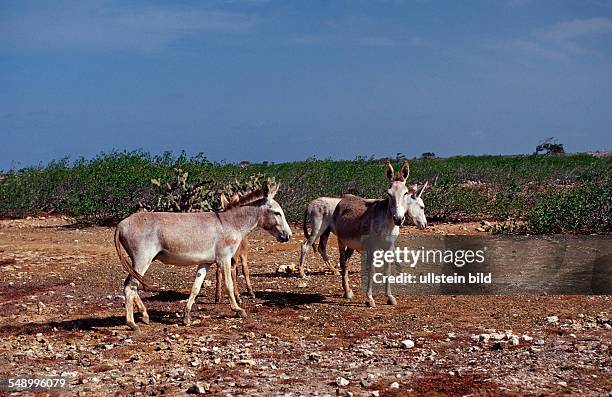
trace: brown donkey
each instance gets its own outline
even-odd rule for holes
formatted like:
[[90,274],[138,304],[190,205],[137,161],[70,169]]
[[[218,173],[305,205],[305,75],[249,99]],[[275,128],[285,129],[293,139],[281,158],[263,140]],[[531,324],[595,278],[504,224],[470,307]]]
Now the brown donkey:
[[[122,265],[129,274],[125,281],[124,286],[127,324],[134,330],[139,330],[134,320],[134,304],[142,313],[143,323],[149,323],[149,317],[145,307],[137,292],[139,283],[148,288],[143,276],[153,260],[157,259],[167,264],[190,266],[197,265],[197,274],[185,309],[184,320],[185,324],[190,324],[190,310],[200,289],[210,265],[215,262],[223,268],[226,289],[229,295],[231,308],[241,317],[246,317],[246,312],[236,303],[231,272],[231,260],[245,236],[258,226],[269,232],[280,242],[287,242],[291,236],[291,230],[286,221],[283,210],[274,199],[280,184],[271,187],[266,182],[261,189],[251,192],[240,199],[240,205],[221,212],[181,213],[146,212],[135,213],[118,224],[115,233],[115,246]],[[122,245],[131,260],[131,265],[121,253]]]
[[[408,162],[404,161],[401,170],[395,175],[391,163],[387,161],[385,174],[389,182],[386,198],[374,200],[361,198],[353,195],[345,195],[337,205],[333,217],[334,232],[337,236],[340,255],[340,264],[344,297],[348,299],[353,299],[353,293],[349,285],[348,270],[348,262],[354,250],[361,251],[362,237],[368,235],[388,242],[389,246],[383,249],[390,249],[399,235],[399,229],[407,212],[418,228],[424,229],[427,225],[424,209],[424,204],[421,196],[427,184],[418,189],[417,185],[406,187],[406,181],[409,175],[409,167]],[[372,296],[372,286],[371,281],[368,285],[366,304],[370,307],[375,307],[375,302]],[[387,281],[386,290],[389,304],[396,305],[396,300],[391,293],[390,285]]]

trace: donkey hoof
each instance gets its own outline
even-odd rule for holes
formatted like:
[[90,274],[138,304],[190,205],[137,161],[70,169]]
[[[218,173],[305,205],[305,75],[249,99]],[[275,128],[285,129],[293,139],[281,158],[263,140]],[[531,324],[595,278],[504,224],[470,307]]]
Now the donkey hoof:
[[395,297],[393,296],[388,296],[387,304],[392,305],[397,305],[397,301]]
[[145,313],[145,314],[142,315],[142,321],[143,323],[148,325],[149,323],[150,325],[150,320],[149,315]]
[[236,316],[240,318],[246,318],[247,316],[247,314],[245,310],[243,309],[239,310],[236,311]]
[[344,299],[345,298],[349,300],[352,300],[353,298],[353,293],[350,289],[349,291],[346,291],[344,295]]
[[182,321],[185,326],[189,326],[191,324],[191,320],[190,316],[184,316]]
[[140,328],[133,322],[127,322],[127,324],[131,329],[132,331],[136,332],[140,332]]
[[299,275],[300,278],[306,278],[306,276],[305,272],[300,272]]
[[373,308],[377,306],[376,305],[374,299],[368,299],[365,303],[367,307]]

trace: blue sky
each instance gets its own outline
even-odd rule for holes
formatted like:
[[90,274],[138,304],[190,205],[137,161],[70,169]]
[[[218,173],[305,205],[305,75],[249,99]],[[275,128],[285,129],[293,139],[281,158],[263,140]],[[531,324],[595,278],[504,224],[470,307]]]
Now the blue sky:
[[353,158],[358,155],[388,156],[400,151],[411,157],[430,150],[439,155],[529,153],[543,139],[554,135],[570,152],[612,148],[612,1],[566,0],[430,1],[426,0],[318,1],[233,0],[223,1],[0,1],[0,168],[20,167],[63,157],[90,157],[101,151],[142,149],[157,153],[167,150],[205,153],[211,160],[292,161],[311,157]]

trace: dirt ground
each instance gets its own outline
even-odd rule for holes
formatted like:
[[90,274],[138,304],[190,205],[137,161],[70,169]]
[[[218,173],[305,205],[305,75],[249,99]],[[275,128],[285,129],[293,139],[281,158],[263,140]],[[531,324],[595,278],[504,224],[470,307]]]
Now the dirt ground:
[[[385,297],[377,297],[377,308],[367,309],[359,285],[358,259],[353,259],[351,278],[357,296],[350,302],[342,298],[339,276],[330,275],[319,256],[308,254],[310,275],[306,280],[274,272],[278,265],[298,262],[302,233],[297,227],[291,242],[280,244],[264,232],[256,231],[251,235],[250,266],[257,299],[242,298],[248,318],[235,318],[226,300],[220,304],[213,304],[213,287],[205,285],[194,307],[191,327],[182,326],[180,319],[196,270],[154,263],[145,277],[165,290],[158,292],[140,292],[152,318],[149,326],[141,323],[141,333],[132,332],[126,325],[122,288],[125,275],[117,259],[112,241],[113,229],[102,227],[78,229],[63,218],[0,221],[0,376],[62,376],[69,379],[69,388],[41,391],[40,395],[184,395],[195,387],[214,395],[353,395],[357,396],[428,395],[610,395],[612,391],[610,296],[398,296],[398,306],[385,305]],[[479,234],[476,223],[451,225],[434,225],[423,232],[407,226],[402,233]],[[330,240],[329,252],[335,262],[338,257],[335,241]]]

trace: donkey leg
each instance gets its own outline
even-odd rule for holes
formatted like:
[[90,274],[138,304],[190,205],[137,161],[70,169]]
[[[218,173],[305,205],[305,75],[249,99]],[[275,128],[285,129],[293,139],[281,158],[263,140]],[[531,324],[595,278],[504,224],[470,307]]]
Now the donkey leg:
[[226,289],[229,296],[231,309],[234,310],[239,317],[246,317],[246,312],[244,309],[240,308],[236,301],[234,294],[232,276],[231,262],[231,258],[227,259],[225,258],[219,262],[223,266],[224,280]]
[[201,289],[202,284],[205,278],[209,265],[207,264],[200,264],[197,269],[196,277],[193,284],[190,295],[187,302],[184,313],[183,322],[185,325],[189,325],[191,322],[190,312],[193,304],[195,300]]
[[390,271],[391,273],[391,263],[387,261],[385,268],[385,272],[387,277],[386,280],[386,294],[388,299],[387,300],[387,304],[392,305],[397,305],[397,301],[395,297],[392,295],[391,290],[391,285],[389,281]]
[[374,268],[373,270],[372,261],[372,255],[370,251],[368,251],[368,256],[367,263],[369,264],[368,268],[367,291],[367,297],[366,306],[373,308],[376,306],[375,301],[373,297],[373,277],[372,279]]
[[304,278],[306,276],[304,268],[304,264],[309,247],[317,245],[314,243],[320,234],[321,224],[322,224],[321,219],[316,218],[314,219],[310,219],[311,223],[311,233],[309,237],[301,246],[300,262],[299,263],[298,269],[300,277]]
[[215,298],[215,303],[219,303],[221,299],[222,281],[222,271],[221,266],[218,262],[216,265],[216,277]]
[[[134,316],[134,305],[136,305],[138,309],[142,311],[143,317],[143,322],[148,323],[149,317],[144,304],[140,298],[137,289],[139,282],[130,276],[126,278],[124,285],[124,290],[126,310],[126,320],[127,324],[132,330],[136,331],[140,330],[135,323]],[[135,271],[143,277],[150,265],[153,258],[150,256],[144,256],[147,254],[135,255],[137,254],[131,256],[132,263]]]
[[125,305],[126,311],[126,322],[129,327],[134,331],[139,331],[139,327],[135,324],[134,315],[134,299],[137,294],[137,290],[138,282],[131,277],[133,276],[129,276],[125,279],[124,286]]
[[142,313],[142,322],[145,324],[149,324],[150,322],[149,316],[145,306],[142,300],[138,294],[136,294],[135,297],[135,301],[134,301],[136,306]]
[[327,243],[331,230],[329,227],[321,236],[319,240],[319,245],[317,249],[327,267],[329,268],[333,275],[339,275],[339,271],[335,266],[331,264],[328,255],[326,251]]
[[247,256],[246,252],[245,254],[240,255],[242,270],[249,295],[251,296],[251,298],[255,299],[255,294],[253,290],[250,278],[250,273],[248,265]]
[[242,303],[239,291],[238,290],[238,278],[237,265],[236,261],[232,258],[232,276],[234,293],[237,303],[240,304]]
[[347,247],[345,247],[339,243],[340,255],[340,264],[342,276],[342,285],[344,292],[344,298],[351,300],[353,297],[353,292],[350,287],[349,279],[348,274],[348,261],[353,250]]

